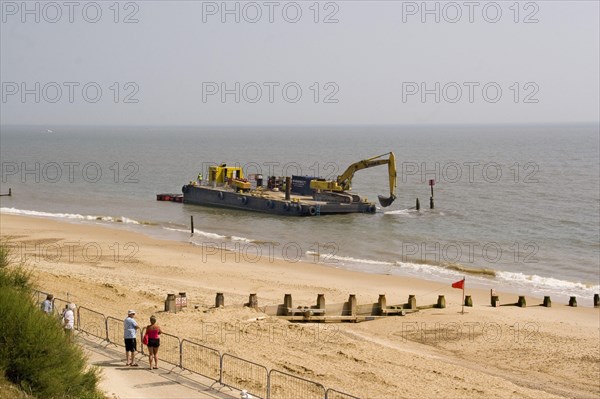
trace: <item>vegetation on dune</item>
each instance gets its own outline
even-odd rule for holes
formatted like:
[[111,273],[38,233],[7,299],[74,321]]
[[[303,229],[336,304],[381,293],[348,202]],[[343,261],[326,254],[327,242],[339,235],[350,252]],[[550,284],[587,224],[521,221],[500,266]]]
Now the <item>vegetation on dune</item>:
[[6,242],[0,242],[0,371],[1,377],[17,385],[23,391],[37,398],[88,398],[93,399],[105,398],[96,387],[99,377],[97,369],[88,369],[84,355],[78,346],[70,342],[57,318],[45,314],[31,299],[32,288],[30,272],[21,264],[15,264],[10,255],[10,245]]
[[4,376],[5,375],[0,375],[0,399],[35,399],[35,397],[28,394],[21,389],[16,385],[8,381]]

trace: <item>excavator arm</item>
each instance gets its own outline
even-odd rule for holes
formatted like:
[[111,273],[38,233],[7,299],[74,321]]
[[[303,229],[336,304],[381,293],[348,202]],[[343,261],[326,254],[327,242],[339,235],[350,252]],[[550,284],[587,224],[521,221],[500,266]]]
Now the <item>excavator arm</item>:
[[379,201],[382,207],[387,207],[391,205],[396,198],[395,191],[397,182],[397,178],[395,158],[393,152],[389,152],[388,172],[390,192],[390,197],[385,197],[379,194],[378,197]]
[[[382,207],[390,206],[396,198],[395,194],[396,184],[396,170],[395,157],[393,152],[380,155],[357,162],[349,166],[337,179],[337,183],[342,190],[346,191],[351,189],[352,180],[356,172],[360,170],[376,166],[388,164],[388,168],[389,182],[390,196],[386,197],[379,195],[378,198]],[[386,155],[390,156],[386,159],[380,159]]]

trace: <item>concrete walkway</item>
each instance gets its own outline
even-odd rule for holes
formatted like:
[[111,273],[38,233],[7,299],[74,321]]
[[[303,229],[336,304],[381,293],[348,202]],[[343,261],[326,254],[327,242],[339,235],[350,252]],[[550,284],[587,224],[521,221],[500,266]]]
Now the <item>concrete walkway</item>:
[[149,370],[147,359],[140,354],[136,357],[139,367],[133,367],[125,366],[125,356],[124,349],[108,343],[99,339],[80,334],[76,338],[76,342],[81,346],[88,357],[88,364],[99,367],[101,371],[101,380],[98,387],[110,398],[128,399],[133,398],[170,398],[192,399],[197,398],[221,398],[225,399],[240,398],[240,391],[232,390],[217,383],[163,362],[158,370]]

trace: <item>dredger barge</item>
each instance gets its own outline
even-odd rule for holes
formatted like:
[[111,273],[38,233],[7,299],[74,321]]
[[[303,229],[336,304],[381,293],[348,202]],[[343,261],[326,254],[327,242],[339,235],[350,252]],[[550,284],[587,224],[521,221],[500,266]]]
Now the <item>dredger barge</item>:
[[199,178],[182,187],[183,203],[253,211],[279,215],[300,216],[317,216],[331,214],[362,213],[376,213],[376,204],[360,196],[350,193],[352,180],[356,171],[380,165],[388,165],[389,188],[390,192],[389,197],[377,196],[382,207],[388,207],[395,199],[396,175],[395,155],[391,152],[354,163],[333,181],[316,177],[302,176],[280,177],[270,176],[265,180],[262,175],[252,175],[247,178],[243,176],[242,168],[223,165],[209,167],[207,179]]

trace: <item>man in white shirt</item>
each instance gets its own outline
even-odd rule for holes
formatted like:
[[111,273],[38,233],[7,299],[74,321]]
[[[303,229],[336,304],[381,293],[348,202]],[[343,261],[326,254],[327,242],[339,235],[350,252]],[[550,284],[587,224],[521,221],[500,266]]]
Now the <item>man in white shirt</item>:
[[[139,366],[135,361],[135,353],[137,350],[136,334],[139,327],[135,319],[135,310],[128,310],[128,317],[124,321],[124,336],[126,355],[126,365],[131,366]],[[131,355],[131,361],[130,358],[130,353]]]
[[72,340],[74,327],[74,312],[76,308],[76,306],[74,303],[70,303],[65,311],[63,315],[63,327],[68,336],[70,340]]

